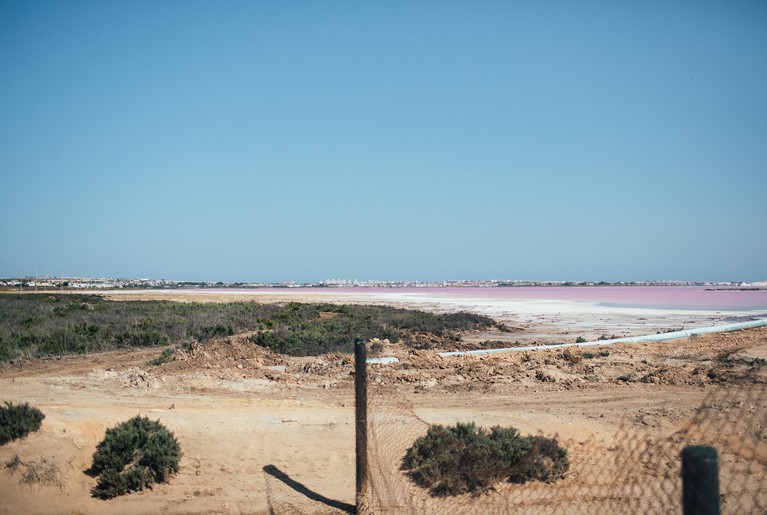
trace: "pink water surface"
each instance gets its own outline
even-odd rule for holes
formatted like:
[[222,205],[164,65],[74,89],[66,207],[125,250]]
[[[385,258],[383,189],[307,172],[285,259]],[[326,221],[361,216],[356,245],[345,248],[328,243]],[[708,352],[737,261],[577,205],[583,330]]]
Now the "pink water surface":
[[366,294],[399,294],[451,299],[520,300],[562,300],[596,302],[601,304],[634,307],[736,311],[767,311],[767,288],[737,289],[730,287],[682,286],[587,286],[585,287],[503,287],[481,288],[320,288],[261,289],[254,291],[265,292],[308,293],[365,295]]

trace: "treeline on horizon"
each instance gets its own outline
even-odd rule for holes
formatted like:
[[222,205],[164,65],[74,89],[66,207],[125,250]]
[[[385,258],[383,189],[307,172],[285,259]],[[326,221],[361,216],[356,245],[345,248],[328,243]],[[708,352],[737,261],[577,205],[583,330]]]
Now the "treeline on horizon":
[[247,331],[257,331],[249,339],[254,343],[281,353],[297,356],[316,355],[331,352],[351,353],[355,337],[386,339],[396,343],[404,332],[429,333],[452,340],[460,339],[459,332],[483,329],[496,326],[503,331],[507,328],[488,317],[464,312],[437,315],[420,311],[382,306],[289,303],[284,305],[249,302],[223,303],[186,303],[166,301],[111,301],[97,295],[9,294],[0,295],[0,361],[6,361],[21,357],[37,357],[96,352],[122,348],[182,345],[196,341],[203,342]]

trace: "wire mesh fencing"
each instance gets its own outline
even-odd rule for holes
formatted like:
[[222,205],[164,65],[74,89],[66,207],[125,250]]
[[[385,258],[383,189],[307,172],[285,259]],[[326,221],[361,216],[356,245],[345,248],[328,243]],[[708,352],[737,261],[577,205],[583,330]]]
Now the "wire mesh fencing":
[[[489,490],[453,496],[435,496],[411,480],[403,466],[405,455],[416,439],[426,434],[430,424],[418,415],[406,396],[399,396],[390,387],[373,387],[368,390],[368,491],[361,512],[401,514],[430,513],[514,513],[547,514],[578,513],[640,513],[657,514],[682,513],[681,451],[692,444],[713,446],[719,453],[720,502],[722,514],[767,513],[767,408],[765,404],[766,384],[711,388],[702,403],[669,434],[646,430],[628,418],[608,441],[597,437],[576,440],[559,439],[559,444],[568,450],[569,468],[564,479],[551,483],[532,481],[523,484],[499,483]],[[264,470],[270,513],[355,513],[356,506],[327,498],[294,481],[273,466]]]
[[552,484],[533,481],[523,484],[502,483],[489,491],[449,497],[436,497],[412,482],[403,469],[403,458],[415,439],[426,433],[429,424],[418,416],[405,399],[392,399],[390,392],[372,391],[369,416],[369,435],[370,485],[368,508],[371,513],[549,513],[682,513],[681,451],[688,445],[709,445],[718,450],[720,458],[721,513],[767,513],[767,410],[764,401],[767,388],[763,384],[712,391],[677,432],[659,437],[626,422],[609,443],[594,438],[584,441],[559,441],[568,451],[570,469],[565,479]]

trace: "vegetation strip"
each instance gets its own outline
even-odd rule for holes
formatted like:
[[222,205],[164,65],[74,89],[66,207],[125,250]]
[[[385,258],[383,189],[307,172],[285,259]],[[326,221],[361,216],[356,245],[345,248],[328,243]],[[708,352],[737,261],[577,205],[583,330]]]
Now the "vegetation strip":
[[[0,295],[0,362],[22,357],[37,357],[105,351],[119,348],[146,347],[189,344],[194,341],[203,342],[244,332],[255,332],[249,339],[254,343],[280,353],[296,356],[317,355],[330,352],[351,353],[354,337],[395,342],[408,333],[429,333],[447,344],[460,341],[460,333],[497,327],[501,331],[509,329],[485,316],[462,312],[437,315],[420,311],[381,306],[288,303],[284,305],[249,302],[203,304],[162,301],[112,301],[96,295],[19,294],[15,295]],[[418,346],[417,342],[405,341],[412,346]]]

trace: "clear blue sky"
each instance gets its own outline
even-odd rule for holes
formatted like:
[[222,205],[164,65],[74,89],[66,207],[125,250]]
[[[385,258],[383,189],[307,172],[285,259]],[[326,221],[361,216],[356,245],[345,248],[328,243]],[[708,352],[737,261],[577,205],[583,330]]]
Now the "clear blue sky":
[[767,1],[595,2],[374,2],[0,1],[0,277],[32,273],[37,263],[41,274],[237,281],[313,281],[331,278],[398,280],[485,279],[598,280],[767,280]]

